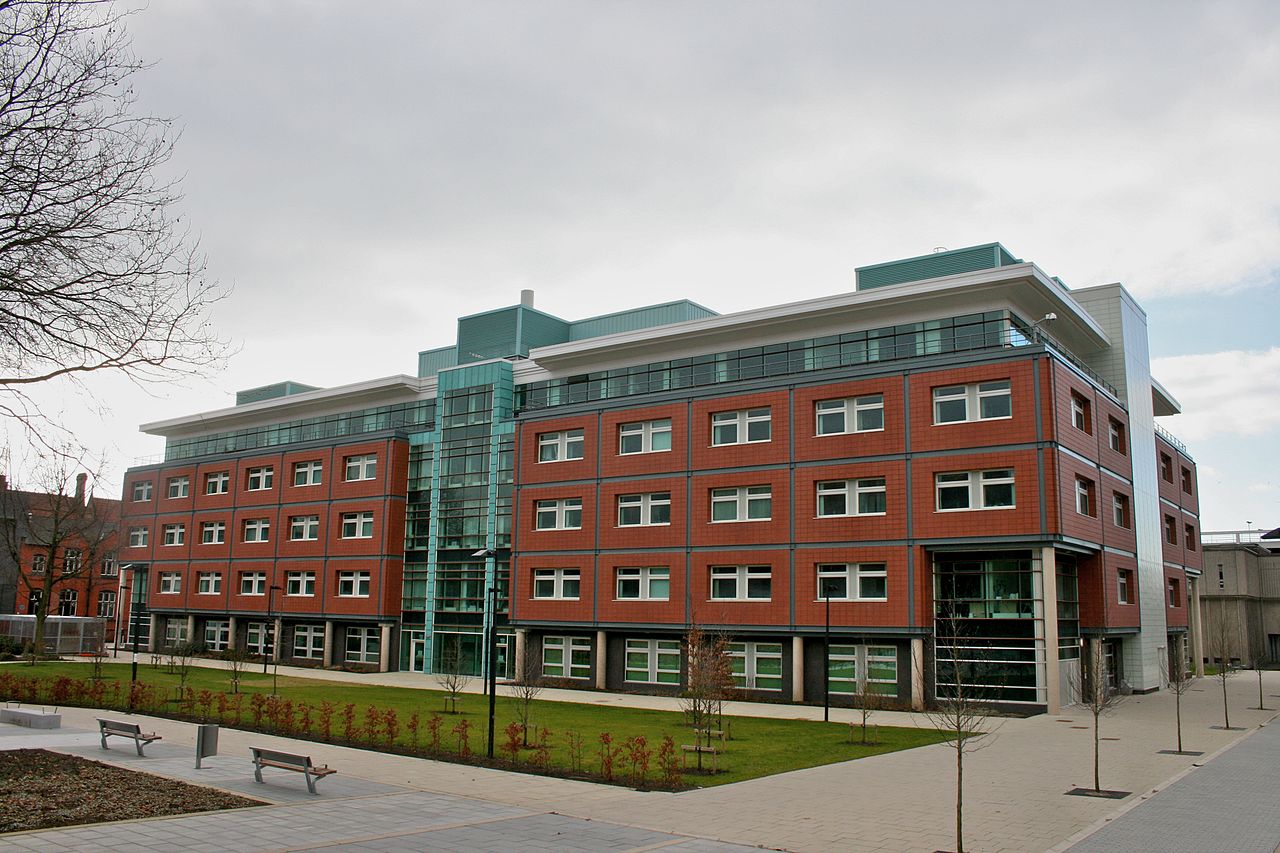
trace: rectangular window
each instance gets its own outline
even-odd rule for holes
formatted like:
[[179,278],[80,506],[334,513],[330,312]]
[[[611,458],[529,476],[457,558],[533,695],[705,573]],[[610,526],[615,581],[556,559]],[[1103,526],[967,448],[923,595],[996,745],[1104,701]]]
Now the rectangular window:
[[670,492],[627,495],[618,495],[618,527],[670,525]]
[[102,560],[101,567],[101,576],[106,577],[113,577],[118,576],[119,567],[115,556],[107,556]]
[[291,571],[286,574],[286,596],[315,596],[316,573],[311,571]]
[[211,651],[225,651],[229,644],[230,628],[228,620],[207,620],[204,627],[204,639],[207,649]]
[[1012,418],[1010,380],[1001,380],[967,385],[933,388],[934,420],[935,425],[975,421]]
[[580,595],[580,569],[533,569],[533,598],[540,599],[578,600]]
[[1171,456],[1162,452],[1159,455],[1159,463],[1161,478],[1170,483],[1174,483],[1173,474],[1173,462]]
[[1127,446],[1124,424],[1114,418],[1108,418],[1108,439],[1109,447],[1114,451],[1125,455]]
[[266,574],[262,572],[240,572],[240,594],[257,596],[266,594]]
[[78,591],[71,589],[65,589],[60,592],[59,597],[58,616],[75,616],[77,612],[78,602]]
[[165,628],[165,643],[166,647],[175,647],[180,645],[186,643],[188,638],[186,621],[172,618],[166,621]]
[[777,691],[782,690],[782,645],[777,643],[744,642],[746,643],[728,643],[727,649],[730,660],[733,681],[736,686],[746,689]]
[[1072,392],[1071,397],[1072,426],[1088,434],[1092,434],[1091,402],[1080,394]]
[[148,543],[149,530],[145,527],[131,527],[129,530],[129,547],[146,547]]
[[368,597],[370,593],[370,585],[371,573],[367,571],[343,571],[338,573],[338,597]]
[[767,521],[771,519],[771,486],[758,486],[711,489],[711,522]]
[[229,485],[230,479],[229,472],[208,473],[205,477],[205,491],[206,495],[226,494],[229,490]]
[[324,625],[296,625],[293,630],[293,657],[308,659],[322,659],[324,654]]
[[166,546],[179,546],[184,544],[185,540],[185,524],[167,524],[163,526],[163,544]]
[[322,484],[322,461],[306,461],[293,464],[294,487],[302,487]]
[[718,446],[767,442],[771,440],[771,416],[768,407],[741,411],[713,413],[711,417],[712,429],[712,446]]
[[1184,543],[1187,550],[1194,551],[1196,550],[1196,539],[1194,526],[1190,524],[1184,524]]
[[852,695],[862,693],[894,696],[897,692],[897,650],[891,646],[833,645],[830,649],[829,677],[830,691],[835,694]]
[[273,482],[273,468],[268,466],[247,469],[247,490],[251,491],[268,490],[272,488]]
[[341,515],[342,527],[342,538],[346,539],[361,538],[372,538],[373,534],[374,514],[371,510],[357,513],[345,513]]
[[376,627],[348,627],[346,637],[346,650],[345,661],[351,663],[357,663],[376,664],[380,663],[381,642],[380,635],[380,629]]
[[271,624],[264,622],[248,622],[246,628],[246,649],[250,654],[261,655],[266,655],[271,646]]
[[1183,466],[1181,469],[1181,487],[1183,492],[1189,494],[1193,494],[1192,474],[1189,467]]
[[619,426],[619,455],[625,455],[670,451],[672,447],[672,423],[670,418],[644,422],[624,423]]
[[1178,580],[1170,578],[1167,583],[1167,591],[1168,607],[1173,608],[1177,608],[1181,607],[1181,599],[1180,584]]
[[1129,500],[1128,496],[1118,493],[1113,493],[1113,518],[1115,526],[1126,529],[1130,529],[1130,523]]
[[189,496],[190,490],[190,477],[185,475],[167,479],[167,495],[169,499],[185,498]]
[[548,636],[543,638],[543,665],[542,672],[544,676],[579,679],[589,679],[591,674],[592,643],[590,638],[582,637]]
[[270,521],[267,519],[248,519],[244,521],[243,536],[243,541],[247,543],[258,542],[265,542],[269,541],[270,528]]
[[345,458],[345,481],[351,481],[371,480],[376,478],[377,460],[376,454],[353,455]]
[[79,571],[82,567],[82,553],[80,549],[70,548],[66,548],[64,552],[63,561],[63,574],[72,574]]
[[818,600],[830,599],[841,601],[887,601],[887,566],[883,563],[862,563],[860,564],[821,564],[817,566],[817,581]]
[[309,515],[307,516],[295,516],[290,518],[290,541],[313,541],[318,539],[319,515]]
[[116,598],[117,594],[114,590],[99,591],[97,605],[97,616],[100,618],[110,618],[115,616],[116,610]]
[[1013,469],[999,469],[986,471],[939,473],[935,476],[937,508],[938,512],[978,509],[1005,509],[1015,507],[1015,482]]
[[181,573],[177,572],[163,572],[159,574],[159,587],[158,592],[161,594],[179,594],[181,591]]
[[584,433],[583,428],[563,431],[538,434],[538,462],[542,463],[575,460],[580,460],[584,458]]
[[771,600],[771,566],[712,566],[710,570],[710,599],[715,600]]
[[1132,571],[1125,569],[1121,569],[1117,571],[1117,600],[1119,604],[1131,604],[1133,601],[1132,578]]
[[226,524],[220,521],[202,523],[201,538],[202,544],[223,544],[225,541]]
[[552,500],[538,500],[535,505],[535,530],[556,530],[581,529],[582,519],[582,498],[567,498]]
[[1075,480],[1075,496],[1077,513],[1092,517],[1096,516],[1096,506],[1095,485],[1092,480],[1078,476]]
[[31,570],[33,575],[42,575],[46,572],[47,559],[46,555],[42,554],[37,554],[33,556]]
[[220,594],[221,590],[221,574],[216,572],[199,572],[197,575],[197,594],[202,595],[213,595]]
[[818,401],[815,405],[816,434],[820,436],[846,434],[884,430],[884,405],[882,393],[852,398]]
[[153,485],[151,481],[135,481],[132,485],[132,502],[145,502],[152,500]]
[[665,601],[669,600],[670,590],[670,567],[617,567],[616,572],[616,600],[642,600]]
[[1177,521],[1172,515],[1165,515],[1164,520],[1164,534],[1166,543],[1173,545],[1177,545]]
[[884,478],[865,478],[854,480],[817,482],[817,517],[840,517],[866,515],[884,515],[886,511],[886,487]]
[[680,681],[681,657],[681,641],[675,640],[627,639],[625,646],[625,681],[632,683],[663,684],[678,685]]

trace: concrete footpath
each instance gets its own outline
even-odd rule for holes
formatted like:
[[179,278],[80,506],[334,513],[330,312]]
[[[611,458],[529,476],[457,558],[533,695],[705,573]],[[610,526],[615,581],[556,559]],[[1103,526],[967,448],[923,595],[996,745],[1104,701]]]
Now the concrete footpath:
[[[0,748],[44,746],[269,800],[266,808],[11,835],[0,838],[0,849],[143,849],[244,850],[362,849],[375,850],[632,850],[725,851],[758,846],[786,850],[925,851],[954,848],[954,750],[938,745],[702,790],[666,794],[475,768],[222,729],[219,756],[194,770],[194,725],[140,717],[165,737],[141,759],[119,747],[104,753],[98,746],[91,710],[65,709],[63,732],[38,733],[0,725]],[[983,748],[966,756],[966,848],[976,851],[1112,850],[1275,850],[1280,838],[1271,768],[1280,766],[1280,726],[1258,729],[1278,712],[1257,709],[1257,679],[1246,672],[1228,682],[1234,732],[1221,730],[1221,697],[1217,682],[1201,681],[1183,700],[1184,747],[1204,756],[1164,754],[1175,746],[1173,697],[1165,693],[1131,697],[1102,722],[1102,780],[1105,788],[1133,792],[1121,801],[1067,795],[1067,790],[1092,783],[1092,720],[1081,710],[999,722]],[[340,771],[319,783],[320,797],[310,797],[297,774],[279,772],[254,785],[247,752],[250,743],[306,753]],[[548,690],[543,698],[666,708],[664,698]],[[820,718],[822,708],[735,703],[732,714]],[[1183,830],[1154,833],[1171,813],[1202,830],[1200,837]],[[883,725],[920,724],[917,715],[879,712],[873,720]],[[1280,673],[1265,673],[1267,704],[1280,706]],[[293,675],[366,682],[366,676],[288,670]],[[378,677],[376,684],[407,677],[432,687],[430,678],[397,673]],[[1204,794],[1217,788],[1233,801],[1236,812]]]

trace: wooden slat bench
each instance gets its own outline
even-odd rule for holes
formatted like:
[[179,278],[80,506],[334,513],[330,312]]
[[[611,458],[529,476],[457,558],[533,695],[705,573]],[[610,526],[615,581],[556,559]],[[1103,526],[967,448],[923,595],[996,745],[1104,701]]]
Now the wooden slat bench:
[[250,747],[253,758],[255,780],[259,783],[264,783],[261,772],[263,767],[269,767],[303,773],[310,794],[317,794],[315,781],[337,772],[326,766],[316,767],[309,756],[294,754],[257,747]]
[[721,752],[721,750],[713,746],[695,745],[686,744],[681,746],[682,751],[684,755],[686,768],[689,754],[707,754],[711,756],[711,769],[713,773],[718,772],[718,757]]
[[114,736],[129,738],[133,740],[139,756],[144,756],[143,747],[162,738],[154,733],[143,733],[139,725],[131,723],[98,718],[99,723],[102,749],[108,749],[107,737]]

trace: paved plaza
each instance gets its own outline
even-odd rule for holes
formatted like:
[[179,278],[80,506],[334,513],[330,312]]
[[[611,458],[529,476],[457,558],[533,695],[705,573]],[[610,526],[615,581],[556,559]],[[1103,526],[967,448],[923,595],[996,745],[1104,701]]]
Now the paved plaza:
[[[250,796],[270,804],[260,808],[13,834],[0,837],[0,850],[240,850],[673,851],[707,853],[752,849],[886,851],[953,849],[954,752],[943,744],[706,789],[670,794],[498,771],[222,729],[218,754],[194,769],[194,725],[155,718],[136,718],[165,737],[139,758],[128,743],[103,752],[98,743],[93,710],[63,709],[63,729],[43,732],[0,724],[0,749],[44,747]],[[966,758],[966,848],[976,851],[1275,851],[1280,841],[1280,809],[1273,779],[1280,762],[1280,725],[1267,725],[1278,712],[1257,709],[1257,680],[1247,672],[1228,682],[1234,731],[1210,728],[1221,723],[1221,696],[1216,682],[1203,680],[1183,699],[1184,747],[1204,755],[1169,755],[1174,745],[1173,697],[1165,693],[1131,697],[1102,722],[1102,785],[1133,794],[1120,801],[1066,795],[1067,790],[1092,783],[1091,721],[1081,709],[1001,722],[984,747]],[[340,772],[318,783],[320,796],[310,796],[298,774],[266,770],[266,785],[254,784],[248,754],[250,744],[306,753]],[[670,698],[548,690],[549,698],[668,708]],[[741,703],[732,712],[820,719],[821,708]],[[881,725],[923,725],[916,714],[877,712]],[[1280,706],[1280,673],[1265,674],[1266,704]],[[400,683],[406,674],[391,674],[377,680]],[[832,711],[834,720],[852,719],[850,711]]]

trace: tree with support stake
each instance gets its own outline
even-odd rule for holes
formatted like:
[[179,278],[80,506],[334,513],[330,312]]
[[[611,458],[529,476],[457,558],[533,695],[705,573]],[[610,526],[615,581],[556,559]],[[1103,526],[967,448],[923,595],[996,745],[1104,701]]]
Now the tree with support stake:
[[1082,660],[1078,670],[1077,681],[1079,703],[1089,712],[1093,720],[1093,787],[1089,789],[1075,789],[1068,793],[1082,793],[1092,796],[1114,798],[1128,796],[1130,792],[1107,791],[1102,788],[1100,782],[1100,722],[1102,717],[1109,715],[1126,698],[1112,682],[1106,668],[1106,658],[1101,640],[1096,639],[1088,644],[1087,660]]
[[1175,697],[1175,712],[1177,743],[1177,748],[1174,754],[1183,754],[1198,755],[1203,753],[1191,751],[1184,751],[1181,712],[1181,704],[1183,696],[1192,688],[1196,681],[1196,677],[1187,665],[1186,657],[1178,651],[1174,653],[1166,674],[1166,684],[1169,691]]

